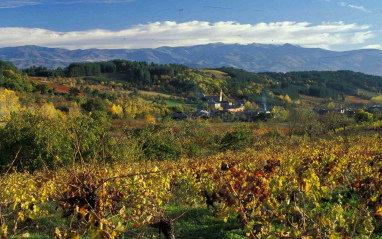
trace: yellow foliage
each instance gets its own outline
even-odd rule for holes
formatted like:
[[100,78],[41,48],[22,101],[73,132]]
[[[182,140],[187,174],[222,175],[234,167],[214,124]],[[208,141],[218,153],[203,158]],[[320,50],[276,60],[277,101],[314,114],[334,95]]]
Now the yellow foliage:
[[47,119],[56,119],[60,114],[61,116],[61,112],[54,107],[53,103],[49,102],[51,103],[46,103],[40,108],[40,112],[43,117]]
[[292,101],[290,97],[288,97],[290,96],[286,94],[284,98],[285,101],[290,102]]
[[11,112],[15,112],[20,110],[19,98],[14,91],[5,89],[4,90],[0,90],[0,122],[2,122],[7,121],[10,117]]
[[382,95],[379,95],[371,98],[372,103],[378,105],[382,104]]
[[114,116],[123,117],[123,109],[120,105],[116,105],[114,103],[110,109],[111,114]]
[[80,116],[81,114],[81,109],[79,105],[75,102],[76,103],[73,103],[69,109],[69,116],[76,117]]
[[146,114],[144,117],[144,122],[149,123],[155,123],[156,122],[155,118],[151,115],[150,114]]
[[8,78],[12,78],[15,77],[15,73],[11,70],[4,70],[3,73],[4,76]]

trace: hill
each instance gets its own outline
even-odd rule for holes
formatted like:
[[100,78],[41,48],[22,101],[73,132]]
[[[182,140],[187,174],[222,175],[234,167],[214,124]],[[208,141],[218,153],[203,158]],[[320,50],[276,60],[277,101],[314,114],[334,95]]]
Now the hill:
[[212,68],[225,66],[238,68],[254,72],[261,72],[270,71],[274,72],[307,71],[313,70],[322,71],[328,70],[332,71],[341,70],[348,70],[382,76],[382,51],[369,49],[339,52],[331,51],[318,48],[304,48],[288,44],[282,45],[273,45],[253,44],[247,45],[215,43],[215,44],[200,45],[187,47],[162,47],[154,49],[121,49],[111,50],[103,49],[71,50],[33,46],[29,46],[0,48],[0,60],[9,61],[13,62],[18,68],[26,68],[34,65],[39,66],[44,66],[50,68],[65,67],[74,62],[85,62],[104,61],[114,59],[119,59],[152,62],[160,64],[166,64],[170,63],[183,64],[195,68]]
[[135,89],[181,96],[196,100],[199,93],[213,95],[223,90],[226,98],[231,98],[243,101],[250,101],[263,105],[264,97],[267,95],[269,105],[282,105],[288,102],[299,100],[304,95],[329,100],[337,100],[344,104],[347,96],[354,96],[359,103],[361,99],[368,100],[379,95],[382,90],[382,77],[350,71],[308,71],[281,73],[271,72],[256,73],[230,67],[226,67],[207,69],[194,69],[180,64],[168,64],[164,65],[152,63],[120,60],[88,63],[71,63],[68,67],[51,70],[43,67],[33,67],[22,70],[29,76],[54,78],[59,77],[81,77],[88,81],[112,81],[124,85],[125,89],[133,90]]

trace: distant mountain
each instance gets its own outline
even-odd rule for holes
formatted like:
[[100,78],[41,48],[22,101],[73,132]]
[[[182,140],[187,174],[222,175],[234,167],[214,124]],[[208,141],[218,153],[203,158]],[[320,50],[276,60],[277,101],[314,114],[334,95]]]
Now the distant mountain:
[[369,49],[338,52],[326,50],[318,48],[304,48],[288,44],[282,45],[274,45],[252,44],[248,45],[215,43],[213,44],[201,45],[186,47],[162,47],[154,49],[145,49],[129,50],[125,49],[109,50],[98,49],[78,50],[71,50],[33,46],[12,47],[0,48],[0,60],[9,61],[13,62],[18,68],[26,68],[34,65],[39,66],[44,66],[50,68],[65,67],[71,63],[76,62],[84,62],[101,61],[115,59],[120,59],[153,62],[161,64],[170,63],[184,64],[191,67],[200,68],[208,68],[225,66],[229,66],[255,72],[263,72],[267,71],[280,72],[296,71],[319,70],[349,70],[382,76],[382,51]]

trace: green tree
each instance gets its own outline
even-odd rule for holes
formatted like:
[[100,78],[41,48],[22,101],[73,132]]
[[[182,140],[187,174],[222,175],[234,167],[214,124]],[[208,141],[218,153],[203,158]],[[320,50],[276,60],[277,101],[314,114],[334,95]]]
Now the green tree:
[[366,112],[363,110],[358,110],[355,115],[355,117],[356,121],[360,123],[361,122],[372,122],[373,120],[373,114],[369,113],[370,112]]
[[95,98],[91,98],[87,99],[86,103],[82,104],[82,108],[89,112],[99,111],[103,111],[106,112],[107,110],[107,108],[105,104],[101,98],[97,97]]

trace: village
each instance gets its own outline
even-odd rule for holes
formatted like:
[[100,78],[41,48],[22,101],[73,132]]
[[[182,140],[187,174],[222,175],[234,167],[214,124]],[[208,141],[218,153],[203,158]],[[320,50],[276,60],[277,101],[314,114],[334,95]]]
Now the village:
[[[209,119],[210,118],[220,118],[224,122],[232,122],[239,121],[244,122],[265,121],[271,118],[275,117],[267,106],[266,100],[263,96],[263,109],[254,110],[245,108],[244,102],[227,99],[224,99],[222,89],[218,95],[210,95],[200,94],[196,97],[202,102],[196,106],[196,110],[191,114],[181,113],[175,113],[168,115],[175,120],[183,120],[189,118]],[[346,107],[344,108],[340,107],[334,108],[322,108],[316,107],[311,110],[319,115],[324,115],[329,113],[333,113],[350,117],[356,114],[356,111],[362,109],[355,109]],[[363,109],[371,113],[375,111],[382,112],[382,106],[376,105]],[[278,106],[279,110],[284,110],[284,107]]]

